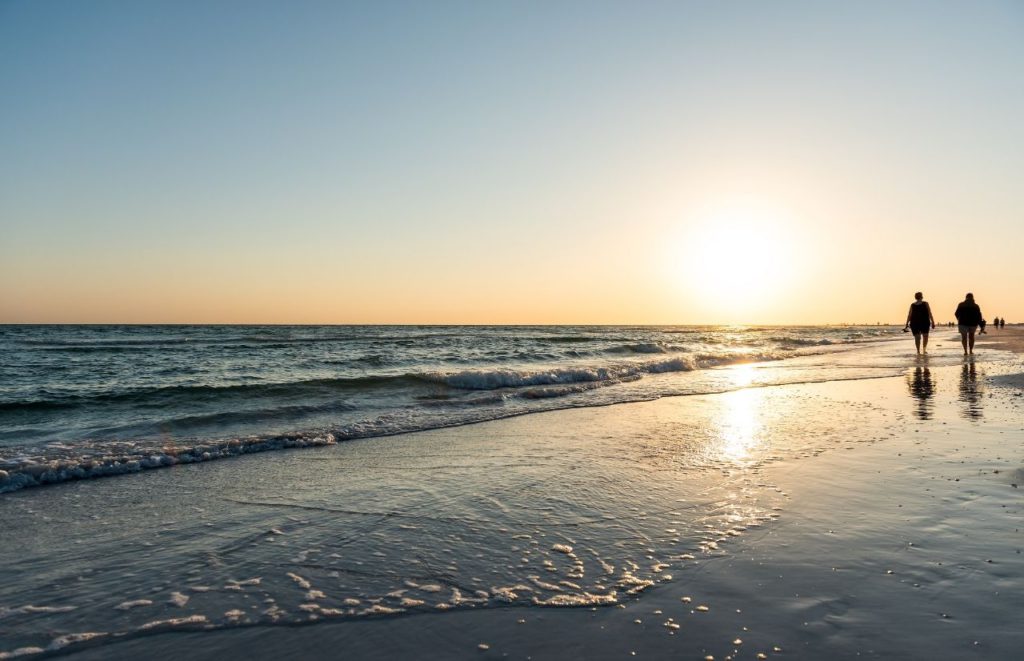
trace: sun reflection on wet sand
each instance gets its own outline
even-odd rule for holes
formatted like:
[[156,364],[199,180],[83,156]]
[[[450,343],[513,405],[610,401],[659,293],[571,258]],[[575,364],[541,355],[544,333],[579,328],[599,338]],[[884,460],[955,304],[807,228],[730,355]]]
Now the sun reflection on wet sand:
[[758,389],[744,389],[724,395],[727,403],[721,423],[722,445],[720,449],[723,458],[736,463],[747,463],[753,460],[752,453],[761,443],[762,424],[760,419],[761,395]]
[[741,364],[728,369],[730,385],[740,389],[723,394],[722,415],[717,425],[719,433],[720,443],[711,453],[716,459],[734,464],[749,464],[757,459],[751,453],[761,444],[763,423],[761,413],[763,395],[760,388],[748,388],[755,380],[756,365],[750,364]]

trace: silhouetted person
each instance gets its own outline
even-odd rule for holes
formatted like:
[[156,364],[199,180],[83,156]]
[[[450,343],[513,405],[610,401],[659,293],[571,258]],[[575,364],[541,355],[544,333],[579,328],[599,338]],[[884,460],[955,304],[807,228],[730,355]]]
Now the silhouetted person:
[[975,334],[979,325],[983,324],[983,316],[979,305],[974,301],[974,297],[972,293],[967,293],[964,301],[961,302],[956,309],[955,314],[958,324],[958,328],[961,335],[964,355],[973,354],[973,349],[975,342]]
[[917,353],[927,352],[929,329],[935,329],[935,322],[928,303],[924,301],[922,292],[915,292],[915,300],[909,307],[905,328],[909,327],[913,334]]
[[1000,318],[1000,328],[1006,327],[1005,326],[1005,318]]

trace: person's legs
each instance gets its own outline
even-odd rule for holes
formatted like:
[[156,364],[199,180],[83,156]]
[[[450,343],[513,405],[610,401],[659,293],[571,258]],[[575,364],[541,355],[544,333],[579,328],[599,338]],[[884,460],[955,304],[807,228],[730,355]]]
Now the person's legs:
[[975,334],[973,331],[969,333],[969,353],[973,355],[973,349],[975,342]]
[[922,350],[927,354],[927,349],[929,333],[927,332],[921,332],[921,338]]
[[[968,333],[964,332],[961,332],[962,344],[964,350],[964,354],[967,355],[968,353]],[[973,333],[972,336],[973,338]]]
[[921,334],[917,331],[913,331],[913,335],[915,342],[915,346],[918,354],[921,352]]

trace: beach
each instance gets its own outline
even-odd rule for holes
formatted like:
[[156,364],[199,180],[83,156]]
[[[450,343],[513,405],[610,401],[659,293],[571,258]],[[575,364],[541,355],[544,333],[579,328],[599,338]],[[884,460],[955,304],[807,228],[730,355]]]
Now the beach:
[[[0,163],[0,661],[567,660],[691,659],[700,661],[1024,658],[1024,311],[1017,252],[1024,241],[1023,2],[432,2],[0,2],[2,109]],[[967,356],[958,329],[988,328]]]
[[[719,391],[551,411],[275,454],[274,462],[258,455],[28,489],[2,495],[4,589],[0,593],[0,658],[63,656],[76,659],[216,657],[413,658],[1013,658],[1024,639],[1018,627],[1024,574],[1021,497],[1024,396],[1020,387],[1022,330],[1011,327],[982,336],[974,359],[963,359],[955,332],[935,331],[927,358],[914,356],[910,340],[877,342],[836,353],[714,367]],[[797,379],[820,363],[828,365],[827,378]]]

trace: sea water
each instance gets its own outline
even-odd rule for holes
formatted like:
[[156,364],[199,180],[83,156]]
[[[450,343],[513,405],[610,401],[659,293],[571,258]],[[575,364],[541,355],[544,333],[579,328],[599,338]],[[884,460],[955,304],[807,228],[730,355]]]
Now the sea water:
[[[289,626],[476,609],[511,608],[627,607],[660,585],[676,584],[752,531],[762,531],[785,510],[787,496],[764,467],[892,438],[936,414],[929,404],[946,401],[961,425],[1018,423],[1019,414],[994,407],[984,389],[994,373],[1017,368],[993,355],[961,363],[958,346],[935,334],[933,357],[915,358],[911,341],[884,328],[141,328],[21,328],[5,329],[5,369],[4,396],[5,433],[18,427],[24,436],[3,441],[6,492],[0,501],[0,659],[107,646],[167,631],[215,632],[237,627]],[[390,363],[345,372],[341,363],[367,355],[372,347]],[[311,408],[283,424],[270,413],[303,402]],[[319,443],[324,446],[246,456],[251,450]],[[155,643],[153,658],[177,656],[175,649]],[[63,480],[63,485],[18,490],[22,487]],[[854,379],[850,389],[822,382]],[[74,481],[95,474],[120,477]],[[66,356],[92,361],[87,369]],[[201,410],[216,418],[195,420]]]
[[832,352],[854,344],[894,336],[893,327],[794,327],[476,326],[272,326],[0,325],[0,493],[38,485],[211,460],[253,452],[334,444],[345,440],[451,426],[553,409],[599,405],[721,390],[724,386],[710,368],[742,362],[772,361],[794,356]]

